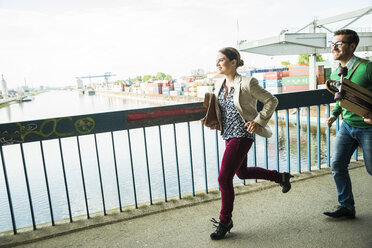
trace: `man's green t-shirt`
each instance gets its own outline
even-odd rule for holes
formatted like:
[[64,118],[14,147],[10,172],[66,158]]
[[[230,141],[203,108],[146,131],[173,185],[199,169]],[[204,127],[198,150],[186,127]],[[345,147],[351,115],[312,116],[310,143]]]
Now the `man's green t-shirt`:
[[[355,83],[372,92],[372,61],[363,61],[358,67],[355,71],[351,79],[352,82]],[[371,128],[372,124],[365,123],[362,117],[352,112],[340,107],[337,100],[335,107],[332,112],[332,114],[336,119],[342,112],[343,119],[345,122],[354,127],[363,128]],[[358,64],[361,58],[357,58],[352,68],[348,70],[348,75],[344,78],[349,78],[352,71],[354,67]],[[339,70],[335,70],[331,75],[331,80],[340,80],[340,77],[337,75]]]

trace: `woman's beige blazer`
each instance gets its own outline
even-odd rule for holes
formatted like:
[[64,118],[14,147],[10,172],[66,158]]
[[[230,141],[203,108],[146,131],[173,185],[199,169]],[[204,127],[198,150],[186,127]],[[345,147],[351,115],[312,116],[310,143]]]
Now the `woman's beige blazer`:
[[[259,83],[257,79],[253,77],[246,77],[239,75],[237,75],[234,80],[234,89],[235,89],[233,98],[235,106],[241,116],[245,122],[249,121],[253,121],[257,122],[260,126],[256,133],[261,136],[268,138],[272,136],[272,132],[270,128],[267,124],[275,111],[276,107],[278,104],[278,99],[259,85]],[[220,91],[221,87],[223,87],[224,79],[220,79],[222,80],[217,81],[215,87],[215,94],[218,100],[218,94]],[[215,104],[216,108],[217,117],[219,122],[221,126],[221,115],[220,110],[218,104]],[[263,108],[259,113],[257,110],[257,100],[264,104]]]

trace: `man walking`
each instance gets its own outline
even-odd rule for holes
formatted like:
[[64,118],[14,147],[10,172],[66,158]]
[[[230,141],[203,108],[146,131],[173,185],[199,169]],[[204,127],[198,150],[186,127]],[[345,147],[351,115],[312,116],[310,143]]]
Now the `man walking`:
[[[326,121],[326,124],[329,128],[342,112],[343,121],[340,129],[337,134],[333,150],[333,156],[331,161],[332,171],[338,194],[338,201],[340,205],[334,210],[324,212],[325,215],[335,218],[344,217],[355,218],[355,205],[352,190],[352,186],[349,174],[348,167],[352,155],[355,149],[360,145],[363,151],[364,162],[368,173],[372,176],[372,112],[363,117],[359,116],[352,112],[340,107],[338,101],[331,115]],[[334,59],[339,61],[342,67],[347,67],[348,71],[346,78],[349,78],[351,73],[355,67],[359,64],[352,77],[351,81],[372,92],[372,62],[359,58],[353,54],[359,42],[359,37],[355,31],[347,29],[335,31],[332,46],[332,52]],[[331,76],[331,80],[340,80],[336,69]]]

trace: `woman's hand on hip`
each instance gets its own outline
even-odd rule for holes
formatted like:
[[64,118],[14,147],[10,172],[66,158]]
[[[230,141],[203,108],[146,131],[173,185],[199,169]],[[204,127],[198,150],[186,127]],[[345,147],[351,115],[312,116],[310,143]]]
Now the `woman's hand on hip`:
[[256,133],[259,127],[259,124],[257,122],[253,121],[248,121],[247,123],[246,121],[245,127],[247,127],[247,131],[250,133]]

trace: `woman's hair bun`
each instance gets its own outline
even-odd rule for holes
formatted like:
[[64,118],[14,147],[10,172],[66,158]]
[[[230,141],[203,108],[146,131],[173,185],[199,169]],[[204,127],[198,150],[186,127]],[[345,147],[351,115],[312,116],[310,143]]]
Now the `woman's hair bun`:
[[240,59],[237,65],[239,67],[244,65],[244,61],[241,59]]

